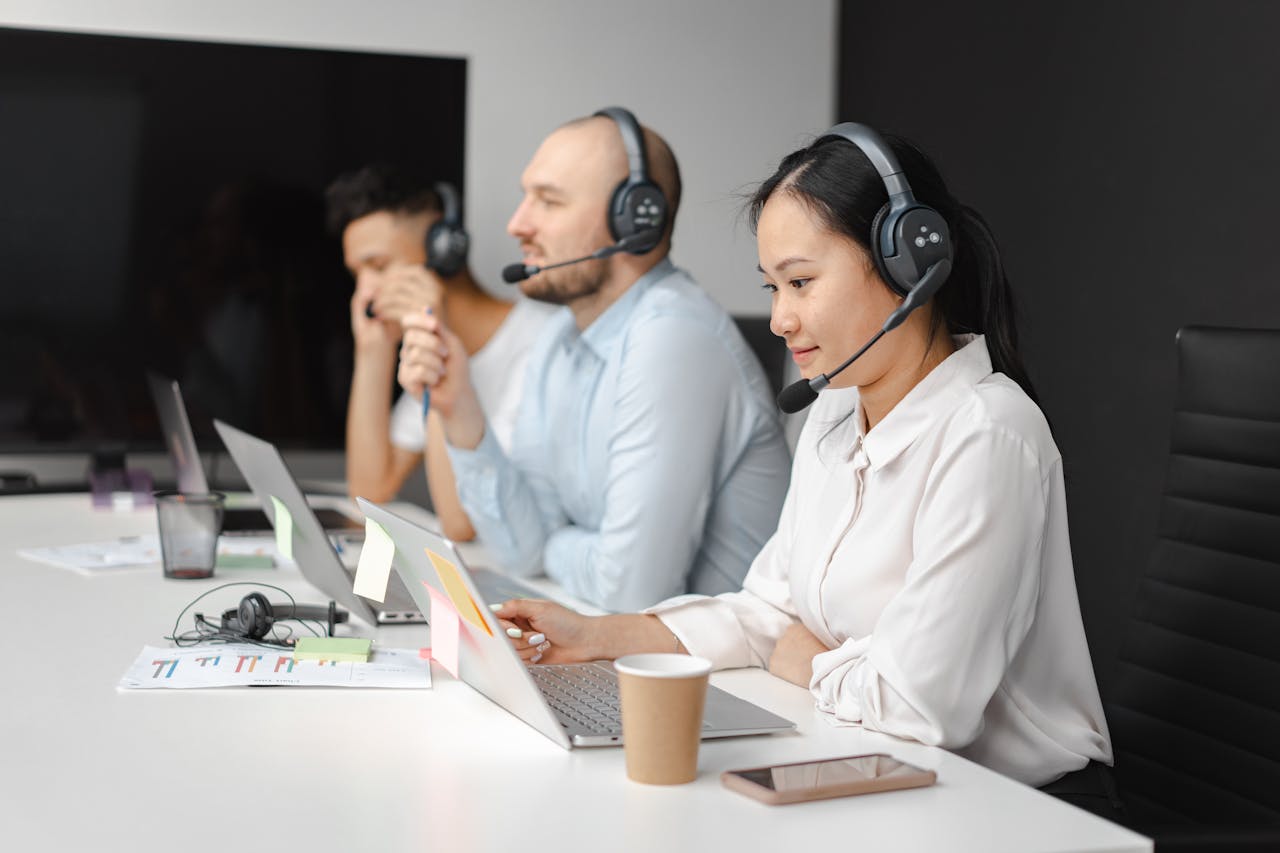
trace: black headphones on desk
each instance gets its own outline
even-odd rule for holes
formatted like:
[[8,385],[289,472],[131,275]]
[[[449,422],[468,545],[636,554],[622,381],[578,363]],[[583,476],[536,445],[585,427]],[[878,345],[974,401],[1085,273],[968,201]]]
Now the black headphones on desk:
[[304,620],[326,623],[328,636],[332,636],[334,625],[347,621],[349,614],[345,611],[338,611],[335,602],[331,601],[327,606],[287,604],[273,604],[260,592],[251,592],[243,597],[235,610],[225,610],[222,615],[220,628],[223,632],[242,635],[245,639],[260,640],[267,636],[276,622],[284,620]]
[[442,207],[442,215],[428,230],[425,241],[427,259],[426,266],[445,278],[453,277],[465,267],[469,248],[469,236],[462,223],[460,198],[456,189],[448,182],[438,182],[434,186]]
[[[271,647],[292,647],[291,631],[281,637],[269,636],[278,622],[289,620],[300,621],[314,636],[333,636],[335,625],[349,620],[349,613],[338,609],[334,601],[330,601],[327,606],[298,605],[288,591],[270,584],[255,582],[231,582],[214,587],[199,595],[185,606],[176,618],[170,635],[165,637],[181,648],[205,642],[242,642]],[[211,621],[198,611],[194,615],[194,629],[180,633],[179,628],[183,616],[205,597],[224,589],[237,586],[254,586],[275,590],[289,599],[289,604],[273,604],[261,593],[256,591],[245,595],[234,610],[225,610],[217,622]],[[323,635],[315,625],[306,623],[322,624],[326,629]]]
[[616,242],[643,232],[654,231],[653,238],[636,244],[628,249],[631,254],[642,255],[656,247],[662,238],[668,212],[668,203],[662,190],[649,176],[643,132],[634,115],[623,107],[608,107],[598,111],[593,115],[611,118],[619,129],[628,159],[629,175],[613,191],[609,205],[609,232]]

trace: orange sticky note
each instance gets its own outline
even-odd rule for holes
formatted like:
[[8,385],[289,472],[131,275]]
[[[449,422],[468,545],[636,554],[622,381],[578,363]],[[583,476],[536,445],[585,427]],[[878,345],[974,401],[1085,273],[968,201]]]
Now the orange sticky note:
[[456,614],[492,636],[492,632],[487,625],[470,595],[456,567],[452,562],[428,549],[424,549],[435,569],[455,609]]
[[430,623],[431,637],[431,657],[447,669],[455,678],[459,678],[459,665],[458,661],[460,625],[458,613],[448,599],[427,583],[423,582],[429,593],[431,601]]

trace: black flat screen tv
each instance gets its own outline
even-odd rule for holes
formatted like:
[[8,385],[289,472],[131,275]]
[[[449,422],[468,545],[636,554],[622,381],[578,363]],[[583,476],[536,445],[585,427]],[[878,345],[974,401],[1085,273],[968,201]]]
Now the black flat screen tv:
[[391,162],[463,186],[466,62],[460,59],[0,29],[0,416],[0,453],[158,449],[161,436],[144,377],[149,369],[180,380],[198,439],[215,448],[214,416],[289,448],[341,448],[351,361],[348,303],[351,287],[337,240],[324,229],[323,190],[337,174],[373,162]]

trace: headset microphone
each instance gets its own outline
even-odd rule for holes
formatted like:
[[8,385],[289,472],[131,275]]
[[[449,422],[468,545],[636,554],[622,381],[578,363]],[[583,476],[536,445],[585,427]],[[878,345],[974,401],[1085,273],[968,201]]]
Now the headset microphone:
[[847,368],[884,335],[901,324],[910,313],[928,301],[946,279],[951,269],[951,260],[944,258],[930,266],[918,284],[912,288],[902,303],[889,316],[878,332],[853,355],[833,371],[810,380],[800,380],[786,387],[777,397],[777,405],[785,414],[795,414],[810,405],[835,376]]
[[584,262],[589,260],[606,258],[619,253],[632,251],[636,247],[652,243],[655,235],[661,233],[656,229],[650,229],[625,237],[612,244],[587,255],[570,260],[542,266],[528,265],[517,263],[506,266],[502,272],[502,279],[509,284],[514,284],[538,274],[543,271]]
[[629,174],[614,188],[609,201],[607,222],[610,235],[616,242],[589,255],[541,267],[521,264],[511,264],[503,269],[502,276],[505,282],[513,284],[536,275],[541,271],[611,256],[623,252],[644,255],[656,248],[661,241],[668,217],[668,203],[662,190],[649,174],[647,152],[643,130],[633,114],[623,107],[608,107],[595,112],[595,116],[609,118],[617,126],[627,158]]
[[889,200],[876,214],[871,225],[870,252],[877,272],[891,291],[903,298],[903,302],[892,312],[876,335],[834,371],[809,380],[801,380],[785,388],[777,397],[778,407],[787,414],[799,412],[813,402],[834,376],[848,367],[886,333],[901,324],[911,312],[925,303],[936,293],[951,271],[954,249],[946,220],[933,208],[916,199],[892,149],[872,128],[857,123],[841,123],[832,128],[815,142],[815,146],[829,139],[837,139],[854,145],[867,157],[884,183]]

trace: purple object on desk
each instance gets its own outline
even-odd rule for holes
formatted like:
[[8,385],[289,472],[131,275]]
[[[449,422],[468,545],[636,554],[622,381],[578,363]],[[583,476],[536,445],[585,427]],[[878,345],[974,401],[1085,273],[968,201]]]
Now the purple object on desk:
[[145,507],[154,505],[152,476],[144,469],[108,469],[89,472],[89,476],[92,504],[95,509],[113,509],[125,501],[124,495],[129,495],[131,500],[130,508]]

